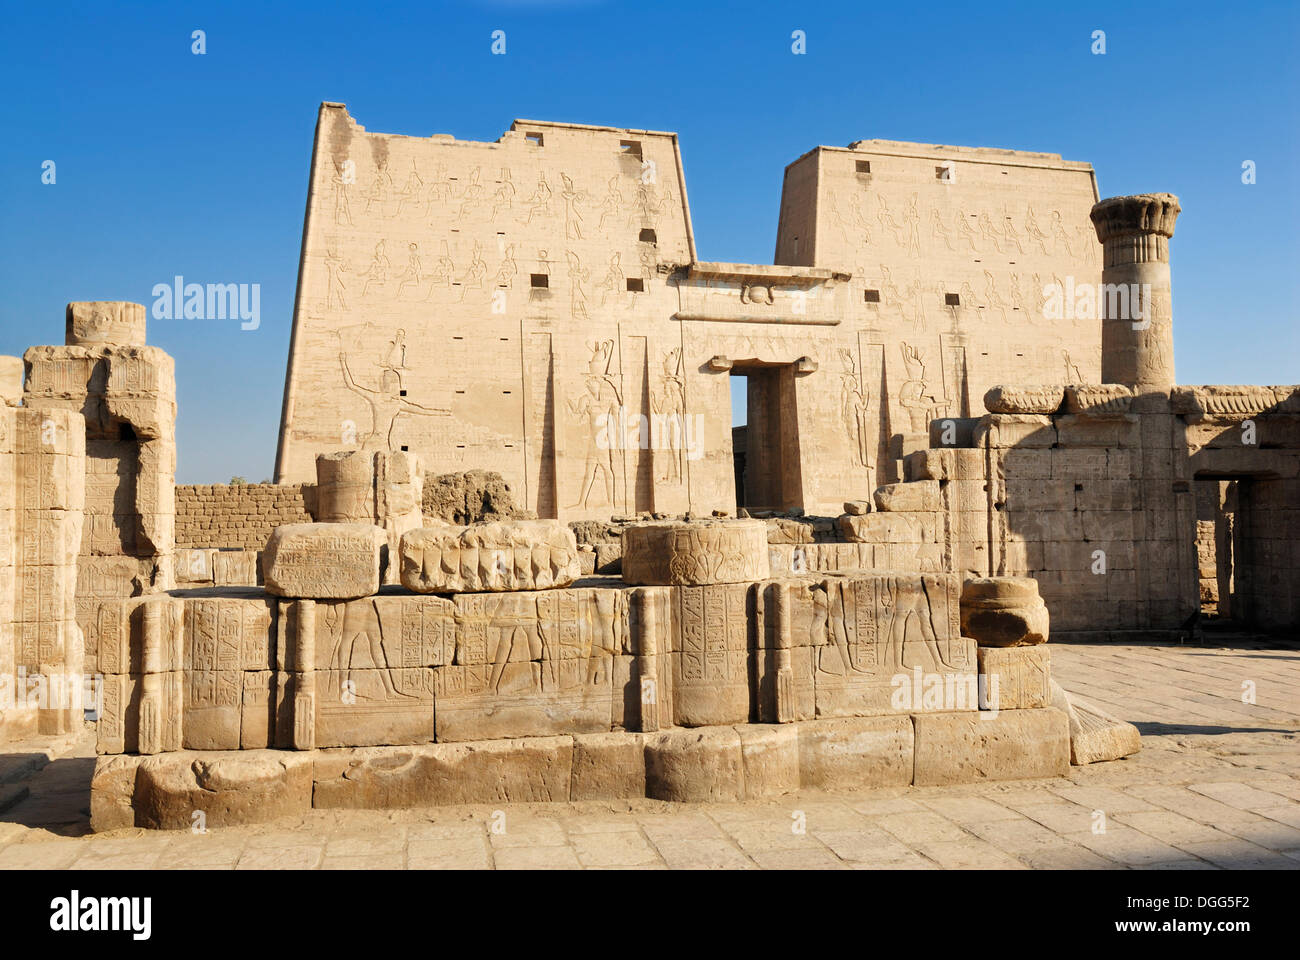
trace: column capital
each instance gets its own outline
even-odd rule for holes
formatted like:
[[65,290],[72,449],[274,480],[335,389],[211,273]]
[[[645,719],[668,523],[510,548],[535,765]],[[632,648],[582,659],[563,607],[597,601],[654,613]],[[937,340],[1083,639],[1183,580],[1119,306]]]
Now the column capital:
[[1090,214],[1100,242],[1104,244],[1111,240],[1154,234],[1167,239],[1173,237],[1176,218],[1182,210],[1177,197],[1169,193],[1145,194],[1113,197],[1101,200],[1092,207]]

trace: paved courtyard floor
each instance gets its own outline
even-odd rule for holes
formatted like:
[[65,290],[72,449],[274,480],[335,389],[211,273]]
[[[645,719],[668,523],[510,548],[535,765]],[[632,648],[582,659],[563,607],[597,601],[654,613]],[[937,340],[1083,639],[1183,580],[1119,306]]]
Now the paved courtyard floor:
[[[1052,645],[1054,676],[1069,690],[1138,725],[1144,738],[1142,753],[1123,761],[1072,768],[1068,778],[836,794],[807,792],[769,802],[709,805],[635,802],[450,807],[390,812],[326,811],[256,826],[211,829],[205,834],[128,829],[90,835],[87,810],[94,741],[84,734],[36,773],[9,776],[8,798],[28,795],[0,815],[0,868],[323,868],[741,868],[999,868],[1195,869],[1300,868],[1300,647],[1237,640],[1227,649],[1211,634],[1205,646]],[[0,772],[25,762],[11,752]],[[1254,703],[1243,702],[1243,691],[1254,690]]]

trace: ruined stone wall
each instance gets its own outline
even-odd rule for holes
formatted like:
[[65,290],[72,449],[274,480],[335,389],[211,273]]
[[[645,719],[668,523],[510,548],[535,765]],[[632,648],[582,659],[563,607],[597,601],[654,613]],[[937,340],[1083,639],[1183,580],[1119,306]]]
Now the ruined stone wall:
[[77,560],[82,541],[86,450],[84,420],[79,412],[64,410],[41,411],[16,405],[21,392],[21,369],[4,357],[4,389],[0,391],[0,742],[31,735],[65,733],[81,722],[80,679],[83,668],[83,643],[76,619]]
[[207,548],[261,551],[274,528],[283,524],[313,522],[307,505],[314,495],[314,485],[294,484],[215,484],[211,485],[177,485],[176,490],[176,548]]

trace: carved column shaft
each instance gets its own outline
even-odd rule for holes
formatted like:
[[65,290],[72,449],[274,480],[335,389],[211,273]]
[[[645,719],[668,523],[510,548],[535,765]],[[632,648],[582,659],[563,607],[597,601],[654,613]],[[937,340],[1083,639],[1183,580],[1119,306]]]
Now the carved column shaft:
[[1102,288],[1098,296],[1098,308],[1102,321],[1102,381],[1124,384],[1143,392],[1168,392],[1174,384],[1171,291],[1168,245],[1181,209],[1177,197],[1166,193],[1107,198],[1093,206],[1090,214],[1103,248]]

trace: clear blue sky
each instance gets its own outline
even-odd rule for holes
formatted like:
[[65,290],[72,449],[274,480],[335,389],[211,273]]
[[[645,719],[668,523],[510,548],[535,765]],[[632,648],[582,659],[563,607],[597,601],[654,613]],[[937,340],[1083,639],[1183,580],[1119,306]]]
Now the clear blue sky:
[[[1173,250],[1177,374],[1181,383],[1294,383],[1300,381],[1298,153],[1300,16],[1297,3],[865,3],[736,4],[556,2],[410,3],[21,4],[7,0],[0,24],[0,70],[7,108],[0,145],[0,353],[19,354],[30,344],[62,342],[64,304],[79,299],[152,300],[151,287],[180,274],[193,281],[261,284],[262,328],[244,333],[237,322],[150,321],[149,339],[177,359],[180,482],[266,479],[273,467],[314,124],[320,100],[341,101],[371,131],[495,140],[516,116],[679,131],[699,253],[706,260],[771,262],[784,165],[815,145],[879,138],[1050,151],[1095,165],[1102,195],[1168,190],[1184,203]],[[492,30],[507,31],[507,55],[490,54]],[[794,29],[807,31],[807,54],[789,51]],[[1257,163],[1257,184],[1241,184],[1242,161]],[[206,31],[206,55],[190,53],[194,29]],[[1106,55],[1089,52],[1096,29],[1106,31]],[[56,161],[56,184],[40,182],[44,160]]]

